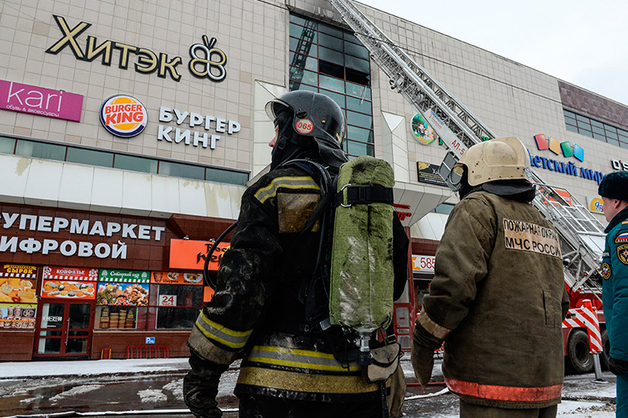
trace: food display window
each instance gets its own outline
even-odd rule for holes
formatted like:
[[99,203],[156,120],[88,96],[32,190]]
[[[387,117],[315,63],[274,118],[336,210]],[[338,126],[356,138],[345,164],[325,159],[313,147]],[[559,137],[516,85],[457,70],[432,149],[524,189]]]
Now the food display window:
[[143,271],[121,270],[100,270],[96,300],[97,305],[96,310],[95,329],[136,329],[145,327],[147,311],[145,307],[149,305],[150,276],[149,272]]
[[202,273],[153,272],[151,279],[152,286],[156,291],[157,295],[155,302],[158,305],[151,310],[156,311],[156,316],[155,329],[190,329],[193,327],[203,303],[204,289],[202,285]]

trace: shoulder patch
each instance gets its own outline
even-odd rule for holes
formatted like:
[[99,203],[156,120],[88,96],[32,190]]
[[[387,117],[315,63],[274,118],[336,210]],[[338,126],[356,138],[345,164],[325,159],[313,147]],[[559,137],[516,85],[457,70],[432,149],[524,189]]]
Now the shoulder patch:
[[619,235],[615,238],[615,243],[628,243],[628,232],[626,232]]
[[605,262],[601,265],[602,275],[605,280],[607,280],[611,277],[612,273],[609,263]]
[[305,189],[316,190],[320,190],[320,188],[316,182],[309,176],[302,176],[296,177],[288,176],[286,177],[278,177],[274,179],[266,186],[259,189],[254,195],[255,198],[259,200],[262,204],[268,199],[276,196],[278,190],[283,189],[287,189],[300,190]]
[[628,265],[628,242],[627,244],[623,244],[618,246],[617,249],[617,255],[620,262],[626,265]]

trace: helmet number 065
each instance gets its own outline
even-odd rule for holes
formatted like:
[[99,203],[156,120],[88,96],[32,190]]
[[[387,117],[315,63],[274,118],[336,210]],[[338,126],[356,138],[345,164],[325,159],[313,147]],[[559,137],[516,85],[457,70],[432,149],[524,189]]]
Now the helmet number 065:
[[314,127],[313,123],[311,120],[307,119],[301,119],[296,122],[296,131],[300,134],[306,135],[313,131]]

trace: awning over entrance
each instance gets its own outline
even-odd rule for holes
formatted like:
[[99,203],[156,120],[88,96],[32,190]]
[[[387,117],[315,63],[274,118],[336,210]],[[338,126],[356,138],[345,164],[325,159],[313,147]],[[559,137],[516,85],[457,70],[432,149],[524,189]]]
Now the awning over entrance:
[[427,214],[434,210],[437,206],[444,202],[452,196],[452,192],[448,188],[426,184],[417,184],[400,182],[396,181],[394,191],[394,199],[397,211],[400,215],[403,225],[409,227],[416,223]]

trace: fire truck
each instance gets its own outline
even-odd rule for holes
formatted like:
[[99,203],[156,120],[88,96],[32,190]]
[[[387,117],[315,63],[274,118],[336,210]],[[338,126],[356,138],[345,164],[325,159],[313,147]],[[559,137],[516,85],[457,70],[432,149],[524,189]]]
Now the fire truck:
[[[609,347],[601,299],[601,258],[604,247],[604,226],[581,204],[567,193],[551,186],[531,169],[526,168],[528,178],[536,186],[537,194],[532,204],[553,224],[560,236],[563,253],[565,285],[570,297],[570,311],[563,325],[565,356],[568,367],[579,373],[591,372],[595,365],[596,375],[600,369],[600,362],[608,366]],[[390,79],[390,87],[397,90],[432,127],[442,141],[447,153],[439,169],[439,173],[448,186],[452,185],[453,168],[468,148],[483,141],[495,138],[495,134],[418,64],[401,48],[393,42],[349,0],[328,0],[369,51],[373,60]]]

